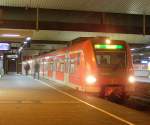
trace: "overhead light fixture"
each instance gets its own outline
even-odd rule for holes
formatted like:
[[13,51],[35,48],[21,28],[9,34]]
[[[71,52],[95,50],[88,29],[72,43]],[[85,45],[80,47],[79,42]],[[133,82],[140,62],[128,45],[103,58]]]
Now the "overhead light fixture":
[[136,49],[134,48],[129,49],[132,51],[133,51]]
[[148,61],[146,60],[141,60],[141,63],[144,64],[148,64]]
[[7,58],[11,58],[15,59],[18,58],[18,55],[14,54],[12,55],[7,55]]
[[15,61],[15,59],[10,59],[13,61]]
[[26,40],[29,41],[31,40],[31,37],[27,37]]
[[142,55],[141,56],[145,54],[141,53],[138,55]]
[[110,44],[111,42],[111,40],[110,39],[106,39],[106,44]]
[[0,36],[5,37],[20,37],[20,35],[18,34],[3,34]]
[[145,48],[150,48],[150,46],[146,46]]
[[29,42],[25,41],[24,40],[24,44],[27,44]]
[[24,47],[20,47],[19,50],[19,52],[21,52],[23,48]]

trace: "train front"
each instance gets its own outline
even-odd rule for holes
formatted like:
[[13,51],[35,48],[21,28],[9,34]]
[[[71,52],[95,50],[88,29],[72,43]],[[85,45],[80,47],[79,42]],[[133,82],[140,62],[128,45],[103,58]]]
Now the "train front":
[[128,91],[130,84],[133,84],[135,80],[133,74],[133,69],[131,55],[130,50],[127,44],[123,41],[113,41],[107,40],[103,42],[95,42],[93,46],[97,65],[96,71],[97,73],[95,83],[96,85],[97,83],[100,89],[100,95],[103,97],[117,98],[124,99],[129,96],[128,93]]

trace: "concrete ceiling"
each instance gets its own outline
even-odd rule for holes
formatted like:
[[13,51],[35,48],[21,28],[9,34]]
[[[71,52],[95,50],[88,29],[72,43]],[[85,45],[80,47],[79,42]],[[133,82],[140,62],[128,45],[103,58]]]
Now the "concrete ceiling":
[[[74,10],[90,11],[103,12],[111,12],[119,13],[140,14],[149,14],[150,16],[150,1],[148,0],[113,0],[113,2],[110,0],[60,0],[0,0],[0,6],[18,7],[37,8],[37,7],[42,8],[53,9]],[[7,33],[19,34],[22,36],[15,38],[5,38],[0,36],[0,40],[13,40],[22,42],[27,36],[31,36],[33,40],[53,40],[66,41],[70,41],[78,37],[86,37],[93,36],[91,37],[98,36],[106,36],[111,38],[112,39],[120,40],[124,40],[128,42],[129,43],[149,43],[150,41],[150,36],[137,35],[131,34],[122,34],[106,33],[86,32],[81,32],[61,31],[54,31],[42,30],[38,31],[32,30],[25,30],[17,29],[19,30],[5,29],[0,29],[0,34]]]
[[148,35],[143,36],[145,35],[128,34],[124,34],[110,33],[100,33],[96,32],[98,33],[92,32],[83,32],[67,31],[51,31],[45,30],[42,30],[38,31],[34,31],[33,34],[32,39],[35,40],[51,40],[66,41],[70,41],[79,37],[100,37],[98,36],[108,37],[113,40],[124,40],[129,43],[146,43],[146,44],[150,43],[150,36]]
[[[0,41],[15,41],[18,42],[16,41],[21,42],[27,37],[32,37],[33,33],[33,31],[31,30],[15,29],[0,29]],[[16,37],[6,37],[2,36],[5,34],[11,34],[20,35]]]
[[3,6],[23,7],[40,8],[56,9],[71,10],[78,10],[104,12],[125,13],[136,14],[142,14],[144,13],[150,15],[150,1],[148,0],[111,0],[74,0],[0,0],[0,5]]
[[[140,43],[149,44],[150,42],[150,35],[145,35],[128,34],[107,33],[89,32],[84,32],[68,31],[64,31],[46,30],[38,30],[40,31],[32,30],[14,29],[0,29],[0,37],[0,41],[11,41],[22,42],[24,41],[26,37],[31,37],[33,41],[34,40],[38,40],[57,41],[70,41],[79,37],[98,37],[102,36],[104,37],[108,37],[113,40],[123,40],[129,43]],[[17,34],[21,36],[13,38],[11,37],[2,37],[1,35],[3,34]]]
[[[100,12],[108,12],[119,13],[138,14],[145,14],[150,15],[150,1],[148,0],[112,0],[114,1],[108,0],[58,0],[0,0],[0,6],[18,7],[33,8],[43,8],[52,9],[73,10],[91,11]],[[66,31],[46,30],[38,30],[40,31],[32,30],[12,29],[0,29],[0,35],[5,33],[14,34],[18,34],[21,36],[16,38],[2,37],[0,36],[0,40],[3,41],[16,41],[22,43],[25,39],[25,38],[29,36],[32,37],[32,40],[36,40],[59,41],[70,41],[79,37],[97,37],[101,36],[108,37],[113,40],[113,39],[118,40],[123,40],[129,43],[144,43],[149,44],[150,42],[150,35],[146,35],[126,34],[112,33],[92,32],[86,32],[70,31]],[[48,48],[52,48],[52,44],[51,46]]]

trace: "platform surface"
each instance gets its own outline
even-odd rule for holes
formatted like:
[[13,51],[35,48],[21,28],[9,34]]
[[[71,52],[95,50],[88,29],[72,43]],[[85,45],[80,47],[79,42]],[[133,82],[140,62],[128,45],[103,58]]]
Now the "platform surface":
[[124,106],[107,101],[97,97],[89,96],[86,94],[80,93],[65,86],[60,84],[45,81],[41,82],[42,81],[35,80],[30,77],[15,75],[4,76],[0,81],[0,125],[149,125],[150,121],[150,116],[142,112],[131,109]]

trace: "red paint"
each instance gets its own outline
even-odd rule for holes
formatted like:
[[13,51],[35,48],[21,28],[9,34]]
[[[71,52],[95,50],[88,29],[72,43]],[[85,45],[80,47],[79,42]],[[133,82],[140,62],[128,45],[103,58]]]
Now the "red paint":
[[[96,55],[96,51],[93,44],[105,44],[105,42],[106,38],[92,38],[94,39],[88,38],[90,39],[85,39],[79,40],[75,42],[69,47],[55,51],[55,52],[43,55],[38,58],[41,58],[44,62],[42,63],[44,71],[43,71],[41,67],[42,72],[44,72],[44,76],[48,77],[48,78],[52,77],[56,80],[58,80],[64,82],[69,82],[69,83],[79,87],[87,91],[94,92],[98,92],[96,91],[97,89],[100,93],[101,92],[103,88],[107,88],[107,85],[111,91],[114,91],[113,87],[117,85],[117,86],[121,86],[125,92],[126,94],[128,83],[128,76],[133,74],[133,69],[131,55],[129,47],[126,42],[122,41],[117,41],[113,40],[111,44],[117,44],[122,45],[126,48],[124,50],[120,50],[127,54],[126,55],[126,66],[123,68],[117,68],[117,70],[113,70],[108,67],[104,69],[101,64],[97,64]],[[92,85],[88,85],[85,80],[88,75],[96,76],[97,81],[96,83]],[[66,80],[65,74],[68,74],[68,81],[64,81]],[[53,70],[50,69],[50,64],[53,64]],[[111,50],[111,54],[116,52]],[[101,49],[101,52],[106,52],[106,50],[102,51]],[[114,74],[118,72],[120,72],[118,74],[114,75]],[[47,56],[48,57],[50,58],[46,60]],[[44,63],[46,61],[49,63]],[[121,60],[124,61],[125,63],[125,60]],[[110,72],[111,70],[112,74]],[[110,91],[107,92],[110,93]]]

